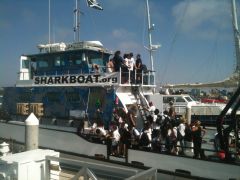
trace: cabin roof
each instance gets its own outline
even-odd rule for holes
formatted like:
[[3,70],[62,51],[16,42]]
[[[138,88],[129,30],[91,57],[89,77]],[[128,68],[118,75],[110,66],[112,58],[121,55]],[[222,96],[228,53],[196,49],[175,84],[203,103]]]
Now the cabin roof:
[[31,54],[25,55],[31,57],[44,55],[55,54],[59,54],[67,52],[73,52],[81,50],[86,51],[90,50],[91,51],[99,52],[107,54],[112,55],[113,53],[107,49],[103,47],[102,43],[98,41],[82,41],[84,42],[80,42],[68,43],[68,44],[61,42],[62,43],[46,44],[40,44],[37,46],[39,50],[39,53],[33,54]]

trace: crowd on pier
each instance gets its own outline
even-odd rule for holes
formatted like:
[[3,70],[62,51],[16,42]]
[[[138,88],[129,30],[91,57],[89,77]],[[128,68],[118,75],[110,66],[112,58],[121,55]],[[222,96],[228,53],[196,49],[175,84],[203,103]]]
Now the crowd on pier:
[[128,148],[138,149],[148,151],[157,152],[175,155],[185,155],[185,152],[193,150],[191,145],[193,144],[194,158],[204,158],[204,153],[202,149],[201,150],[202,138],[205,134],[205,130],[201,127],[201,123],[197,120],[190,124],[189,125],[184,117],[177,117],[174,109],[173,102],[169,102],[169,110],[162,113],[164,114],[160,114],[158,109],[156,109],[152,102],[149,102],[149,106],[145,108],[147,114],[144,120],[144,124],[142,129],[138,129],[139,126],[136,124],[137,112],[138,107],[132,104],[128,109],[128,113],[122,108],[116,107],[113,113],[113,118],[108,129],[105,129],[101,118],[97,118],[93,124],[90,128],[87,133],[93,135],[90,137],[96,137],[95,141],[108,144],[111,154],[117,156],[125,157],[127,152]]

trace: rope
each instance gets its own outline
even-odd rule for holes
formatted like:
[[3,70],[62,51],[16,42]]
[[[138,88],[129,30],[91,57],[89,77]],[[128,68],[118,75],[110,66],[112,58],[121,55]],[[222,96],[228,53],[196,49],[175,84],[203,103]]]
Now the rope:
[[171,40],[169,54],[167,60],[168,63],[167,64],[165,68],[164,69],[162,77],[162,82],[165,78],[165,76],[167,71],[169,67],[170,62],[171,63],[173,51],[174,45],[175,44],[178,37],[179,31],[181,29],[183,21],[184,21],[184,18],[187,12],[189,4],[189,0],[187,0],[185,5],[183,13],[180,19],[179,24],[178,24],[175,32],[173,36],[173,39]]

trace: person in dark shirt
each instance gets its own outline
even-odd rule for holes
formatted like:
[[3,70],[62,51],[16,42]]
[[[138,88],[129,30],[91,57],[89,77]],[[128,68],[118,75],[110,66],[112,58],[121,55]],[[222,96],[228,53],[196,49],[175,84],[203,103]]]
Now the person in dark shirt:
[[136,82],[139,83],[143,80],[141,80],[142,77],[141,73],[142,75],[142,62],[140,54],[137,54],[136,58],[135,69],[137,78],[136,76]]
[[114,54],[113,60],[114,68],[115,71],[119,71],[122,63],[123,63],[123,58],[121,56],[121,52],[120,51],[116,51]]
[[192,157],[197,158],[199,158],[199,154],[200,155],[202,159],[203,157],[201,156],[203,156],[201,148],[202,142],[202,137],[204,136],[206,132],[205,130],[201,128],[201,123],[200,121],[196,121],[194,124],[194,126],[192,128],[193,145],[194,147],[194,156]]

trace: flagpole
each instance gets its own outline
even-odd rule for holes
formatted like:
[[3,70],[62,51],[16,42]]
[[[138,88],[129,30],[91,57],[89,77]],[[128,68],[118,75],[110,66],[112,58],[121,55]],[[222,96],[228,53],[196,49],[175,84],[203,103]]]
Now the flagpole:
[[75,19],[74,32],[74,40],[75,42],[79,42],[80,40],[80,15],[79,4],[80,6],[79,0],[76,0],[76,6],[74,10]]
[[148,0],[146,0],[147,13],[148,23],[148,30],[149,44],[149,51],[151,66],[151,70],[154,71],[153,65],[153,61],[152,48],[152,41],[151,32],[153,28],[153,26],[151,26],[151,22],[149,9],[149,5]]
[[[50,1],[52,0],[49,0],[49,20],[48,18],[49,22],[49,38],[48,36],[49,40],[48,38],[48,43],[51,44],[51,2]],[[51,49],[49,45],[49,53]]]

